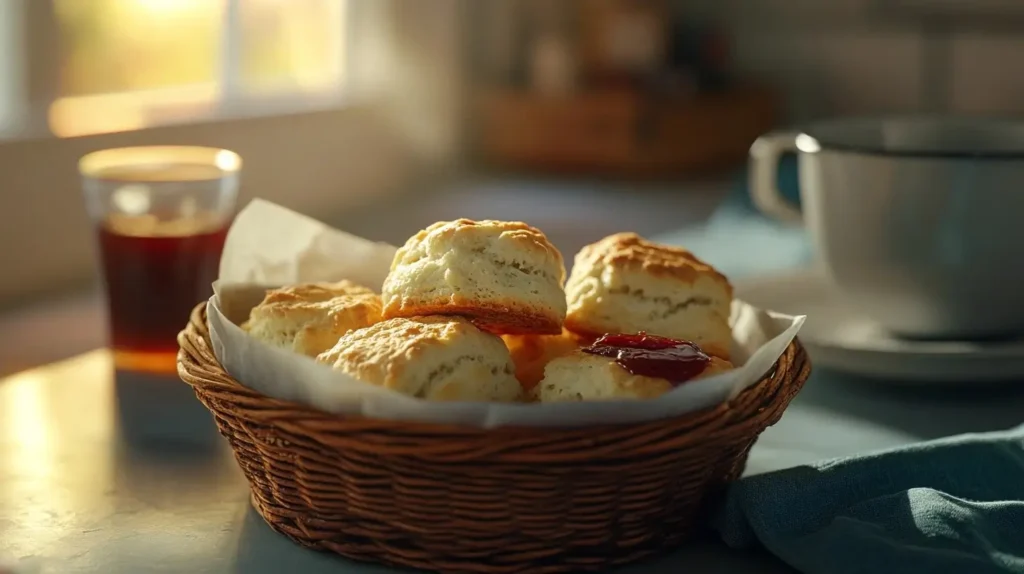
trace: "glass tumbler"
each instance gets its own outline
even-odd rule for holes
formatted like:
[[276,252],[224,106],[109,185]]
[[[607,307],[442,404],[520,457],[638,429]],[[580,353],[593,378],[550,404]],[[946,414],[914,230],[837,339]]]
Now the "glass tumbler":
[[227,231],[235,209],[242,160],[236,153],[222,149],[182,146],[154,146],[101,150],[82,157],[79,165],[88,212],[96,227],[103,283],[108,307],[109,337],[116,370],[168,374],[176,373],[177,333],[184,328],[193,307],[211,296]]

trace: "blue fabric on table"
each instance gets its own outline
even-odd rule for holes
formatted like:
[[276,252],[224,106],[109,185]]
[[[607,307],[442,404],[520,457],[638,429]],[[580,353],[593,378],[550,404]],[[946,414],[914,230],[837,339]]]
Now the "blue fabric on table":
[[726,543],[739,549],[759,544],[804,574],[989,574],[1024,573],[1024,426],[1007,431],[957,436],[867,455],[823,462],[745,478],[731,487],[716,526]]

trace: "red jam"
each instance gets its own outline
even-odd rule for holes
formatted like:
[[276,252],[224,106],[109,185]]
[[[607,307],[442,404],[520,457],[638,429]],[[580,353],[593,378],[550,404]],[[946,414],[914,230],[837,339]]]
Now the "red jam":
[[605,334],[591,345],[580,349],[586,353],[613,358],[622,367],[634,375],[666,379],[677,386],[688,381],[701,374],[711,362],[710,357],[692,342],[650,335],[641,332],[634,335],[626,334]]

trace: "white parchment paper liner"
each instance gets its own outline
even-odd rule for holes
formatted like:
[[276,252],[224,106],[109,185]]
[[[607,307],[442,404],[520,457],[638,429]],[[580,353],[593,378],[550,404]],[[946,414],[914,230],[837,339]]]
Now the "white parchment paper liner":
[[238,215],[228,235],[213,296],[207,312],[213,350],[224,369],[239,382],[267,396],[309,405],[330,413],[353,414],[385,419],[460,424],[491,428],[504,425],[567,426],[638,422],[684,414],[723,402],[759,380],[770,369],[799,331],[806,317],[764,311],[737,300],[732,307],[733,359],[738,368],[714,377],[688,383],[656,399],[639,401],[600,401],[546,404],[511,404],[456,402],[431,402],[402,395],[343,375],[309,358],[269,346],[250,337],[237,326],[246,320],[250,309],[260,301],[266,288],[303,282],[348,279],[379,290],[388,271],[395,247],[386,244],[371,242],[331,228],[315,220],[263,200],[254,200]]

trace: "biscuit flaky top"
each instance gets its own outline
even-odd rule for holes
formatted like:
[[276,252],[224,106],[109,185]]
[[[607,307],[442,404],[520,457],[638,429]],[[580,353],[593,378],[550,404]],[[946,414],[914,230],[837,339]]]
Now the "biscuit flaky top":
[[659,244],[647,240],[633,232],[624,232],[611,235],[585,247],[575,256],[575,268],[611,267],[641,271],[655,277],[672,278],[691,284],[701,277],[710,277],[727,287],[729,295],[732,296],[732,287],[726,276],[698,258],[691,252],[682,248]]
[[353,329],[361,328],[380,321],[382,305],[380,297],[370,289],[346,280],[333,283],[311,283],[294,285],[268,290],[262,302],[251,310],[250,317],[244,327],[252,336],[272,345],[292,350],[301,354],[314,356],[331,347],[341,335]]
[[565,270],[563,256],[559,250],[553,246],[542,231],[523,222],[517,221],[483,220],[477,221],[461,218],[456,220],[436,222],[415,234],[399,249],[391,265],[392,270],[401,265],[409,263],[411,257],[419,257],[421,247],[425,245],[430,252],[434,246],[445,248],[453,244],[470,249],[484,249],[490,241],[497,239],[509,241],[533,256],[542,258],[561,270],[561,276],[556,280],[565,281]]
[[334,283],[322,282],[293,285],[267,291],[265,298],[259,305],[263,306],[272,305],[287,307],[292,306],[305,306],[309,304],[322,303],[343,296],[376,296],[375,291],[347,280],[342,280]]
[[500,338],[477,328],[470,322],[459,317],[428,316],[424,317],[388,319],[366,328],[353,331],[340,338],[334,347],[318,356],[316,360],[362,381],[411,396],[435,400],[489,400],[505,402],[518,399],[522,391],[513,374],[514,370],[510,356]]
[[397,252],[382,287],[383,318],[441,315],[467,317],[479,327],[497,334],[553,334],[560,333],[566,310],[564,284],[566,272],[562,255],[539,230],[521,222],[459,220],[435,223],[413,236]]

